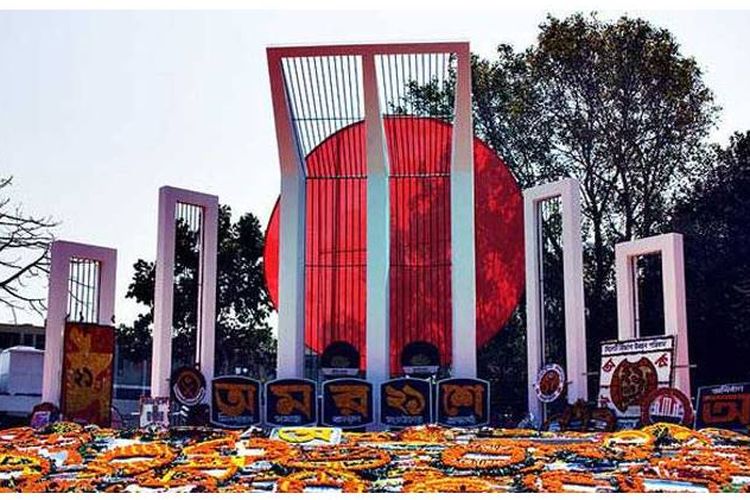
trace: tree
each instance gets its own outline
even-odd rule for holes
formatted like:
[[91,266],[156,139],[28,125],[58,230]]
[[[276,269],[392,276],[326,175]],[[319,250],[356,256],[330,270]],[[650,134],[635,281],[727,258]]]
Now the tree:
[[[694,59],[684,56],[672,34],[641,19],[624,17],[612,22],[603,22],[594,15],[575,14],[562,20],[549,15],[541,25],[536,44],[519,53],[507,45],[499,45],[495,59],[472,58],[475,133],[503,157],[522,188],[567,177],[577,178],[581,184],[589,365],[596,366],[600,341],[615,335],[614,247],[617,242],[653,235],[665,229],[678,196],[705,176],[706,137],[719,111]],[[429,103],[452,102],[453,80],[440,85],[434,81],[426,85],[409,84],[406,99],[422,112],[446,115],[446,109],[435,110]],[[557,228],[544,228],[545,243],[551,251],[544,258],[561,263],[561,247],[555,244]],[[552,329],[561,332],[562,315],[549,313]],[[506,348],[519,345],[508,340]],[[515,358],[526,358],[521,351]]]
[[678,193],[701,177],[701,163],[695,160],[702,155],[708,130],[713,125],[716,111],[711,93],[703,83],[701,71],[695,61],[680,54],[678,44],[667,30],[655,28],[644,20],[623,18],[614,23],[603,23],[595,18],[576,15],[564,20],[550,17],[542,27],[538,47],[528,52],[535,86],[538,90],[547,134],[543,139],[548,154],[539,171],[547,175],[576,177],[581,181],[583,213],[586,224],[588,261],[593,263],[589,278],[589,303],[594,327],[599,324],[605,312],[599,300],[611,288],[613,247],[617,242],[651,235],[661,230]]
[[671,225],[673,230],[684,234],[688,322],[691,360],[698,365],[695,375],[697,385],[745,381],[747,377],[747,360],[750,356],[750,207],[747,202],[750,198],[750,131],[735,134],[726,148],[714,146],[711,157],[711,168],[705,180],[698,184],[679,201]]
[[[46,300],[41,296],[37,296],[28,290],[29,283],[35,279],[48,273],[49,267],[49,248],[53,238],[51,230],[58,224],[48,217],[38,217],[26,215],[18,205],[12,205],[11,197],[0,197],[0,302],[9,308],[13,314],[22,310],[29,310],[42,315],[46,307]],[[0,191],[9,187],[12,182],[12,177],[0,178]]]
[[[234,368],[245,368],[253,376],[265,378],[272,368],[275,357],[275,341],[267,321],[271,310],[271,304],[265,287],[262,266],[263,236],[258,219],[250,213],[245,214],[236,222],[231,222],[231,208],[221,205],[219,215],[217,269],[216,371],[220,374],[234,374]],[[197,232],[191,230],[186,221],[178,218],[175,251],[175,269],[173,367],[191,365],[195,357],[195,342],[197,318],[199,252]],[[134,274],[126,296],[149,307],[149,311],[139,315],[132,325],[121,325],[118,329],[118,347],[121,354],[134,361],[145,359],[151,353],[151,332],[153,321],[155,263],[139,259],[134,265]]]

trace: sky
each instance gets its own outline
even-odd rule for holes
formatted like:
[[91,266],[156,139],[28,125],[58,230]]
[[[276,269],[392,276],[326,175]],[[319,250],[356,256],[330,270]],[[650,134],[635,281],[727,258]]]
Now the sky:
[[[271,45],[364,42],[470,40],[474,52],[490,57],[498,43],[509,43],[520,49],[533,44],[546,10],[485,11],[319,11],[300,11],[134,11],[0,12],[0,177],[15,176],[10,196],[30,214],[51,216],[62,223],[55,230],[57,238],[117,248],[118,252],[116,322],[130,322],[141,309],[125,295],[136,259],[154,260],[156,251],[157,194],[160,186],[168,185],[215,194],[238,215],[251,210],[265,226],[279,191],[278,162],[264,49]],[[682,54],[695,57],[705,72],[705,80],[724,111],[711,139],[724,144],[733,131],[750,129],[750,99],[746,99],[750,68],[746,49],[750,11],[633,11],[601,11],[598,17],[606,19],[625,14],[641,16],[671,31],[682,46]],[[41,316],[20,314],[17,321],[43,324]],[[14,321],[10,312],[0,308],[0,322]],[[570,10],[552,12],[564,17]]]

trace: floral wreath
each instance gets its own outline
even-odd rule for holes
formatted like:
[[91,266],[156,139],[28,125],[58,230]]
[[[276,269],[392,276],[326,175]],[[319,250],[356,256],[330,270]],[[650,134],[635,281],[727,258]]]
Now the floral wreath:
[[465,477],[447,477],[434,479],[430,479],[420,482],[407,484],[402,490],[406,493],[488,493],[496,490],[495,484],[483,478],[477,477],[463,476]]
[[[134,444],[111,449],[102,454],[89,464],[88,468],[90,472],[109,475],[126,476],[133,476],[171,463],[175,459],[175,454],[167,444],[154,442],[145,444]],[[143,460],[129,461],[124,460],[143,457]]]
[[565,485],[570,485],[592,487],[598,490],[610,485],[602,480],[597,480],[592,474],[583,472],[557,471],[546,471],[539,474],[529,474],[524,476],[521,481],[524,490],[532,492],[544,492],[559,493],[566,492]]
[[322,446],[307,450],[296,455],[288,455],[280,459],[279,463],[285,467],[295,469],[334,469],[350,471],[373,471],[387,466],[390,462],[390,455],[383,450],[371,448],[360,448],[344,446]]
[[321,470],[307,470],[294,473],[288,476],[279,479],[276,484],[276,491],[284,493],[300,493],[304,492],[306,487],[326,487],[334,489],[339,489],[345,493],[363,493],[366,489],[366,484],[354,474],[338,470],[329,471]]
[[[441,459],[444,466],[451,469],[464,471],[471,470],[481,471],[487,473],[505,474],[513,471],[514,468],[524,463],[527,458],[526,450],[522,447],[486,442],[476,442],[465,445],[452,446],[443,451]],[[469,458],[470,455],[481,455],[483,458]]]

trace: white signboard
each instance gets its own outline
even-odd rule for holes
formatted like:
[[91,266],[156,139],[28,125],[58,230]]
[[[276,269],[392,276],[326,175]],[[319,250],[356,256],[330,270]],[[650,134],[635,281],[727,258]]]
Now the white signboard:
[[153,425],[164,428],[169,427],[169,408],[170,402],[168,397],[157,397],[153,398],[143,396],[140,400],[140,426],[141,428]]
[[641,404],[650,393],[661,387],[670,387],[672,383],[674,344],[675,338],[668,335],[624,341],[602,342],[601,347],[600,381],[599,404],[611,409],[618,418],[618,427],[629,427],[637,425],[641,415]]

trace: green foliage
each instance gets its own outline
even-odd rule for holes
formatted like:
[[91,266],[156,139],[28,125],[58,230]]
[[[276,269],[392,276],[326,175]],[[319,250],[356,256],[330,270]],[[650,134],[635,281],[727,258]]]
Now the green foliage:
[[[680,194],[692,188],[705,174],[706,137],[719,111],[694,59],[684,56],[672,34],[641,19],[624,17],[609,23],[592,16],[577,14],[561,19],[550,16],[541,24],[536,44],[520,53],[507,45],[500,45],[493,60],[473,56],[474,132],[503,157],[522,188],[570,176],[581,181],[589,367],[597,367],[599,341],[615,337],[614,247],[617,242],[656,234],[668,227],[669,216]],[[545,296],[552,299],[545,306],[545,330],[549,335],[548,352],[561,352],[563,326],[560,227],[552,218],[544,229]],[[420,88],[412,85],[408,97],[425,113],[431,109],[427,101],[452,103],[453,81],[446,82],[439,90],[434,83]],[[517,387],[525,377],[525,370],[518,362],[516,371],[506,373],[506,386]],[[519,349],[509,359],[525,359],[524,343],[508,343],[503,348]],[[486,346],[490,360],[501,356],[498,341]],[[526,328],[519,321],[512,335],[519,337]],[[596,388],[596,379],[591,379],[590,390]]]
[[691,360],[699,366],[694,372],[697,384],[711,384],[744,381],[748,379],[747,360],[750,356],[750,203],[750,131],[735,134],[726,148],[714,147],[711,159],[712,168],[704,180],[682,198],[676,209],[672,223],[672,229],[683,234],[685,239],[685,261]]
[[[268,322],[271,306],[264,282],[262,264],[263,236],[259,221],[250,213],[245,214],[236,222],[231,222],[231,208],[222,205],[219,212],[217,274],[216,374],[233,374],[236,368],[245,368],[253,376],[266,378],[275,361],[275,342]],[[197,234],[180,218],[177,223],[175,254],[175,276],[173,330],[173,366],[192,365],[195,358],[195,346],[197,315],[199,256]],[[151,334],[153,319],[155,264],[139,259],[134,265],[134,274],[126,296],[148,307],[149,311],[138,316],[133,325],[121,325],[118,329],[118,347],[121,354],[130,360],[137,361],[147,358],[151,352]]]

